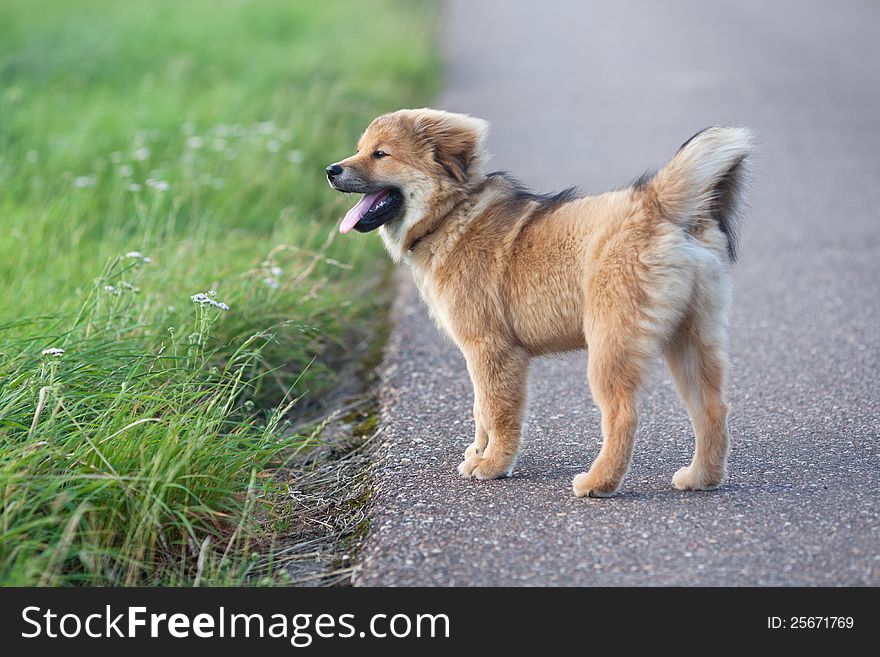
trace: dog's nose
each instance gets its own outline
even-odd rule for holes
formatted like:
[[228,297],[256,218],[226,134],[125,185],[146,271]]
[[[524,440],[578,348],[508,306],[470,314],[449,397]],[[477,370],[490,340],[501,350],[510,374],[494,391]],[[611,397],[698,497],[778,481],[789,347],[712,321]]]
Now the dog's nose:
[[332,164],[326,168],[326,172],[328,180],[332,181],[334,178],[343,172],[343,168],[337,164]]

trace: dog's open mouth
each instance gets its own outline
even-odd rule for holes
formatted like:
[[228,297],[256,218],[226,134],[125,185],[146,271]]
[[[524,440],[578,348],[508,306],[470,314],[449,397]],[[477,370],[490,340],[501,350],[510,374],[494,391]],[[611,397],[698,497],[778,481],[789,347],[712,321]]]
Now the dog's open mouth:
[[340,233],[347,233],[353,228],[359,232],[365,233],[376,229],[397,217],[403,206],[403,196],[399,191],[393,188],[389,188],[378,192],[365,194],[361,200],[347,212],[340,225]]

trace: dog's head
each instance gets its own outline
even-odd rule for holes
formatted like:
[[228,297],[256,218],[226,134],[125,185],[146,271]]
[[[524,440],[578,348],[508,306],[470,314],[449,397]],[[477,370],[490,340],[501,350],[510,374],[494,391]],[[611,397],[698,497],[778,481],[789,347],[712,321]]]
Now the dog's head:
[[488,122],[470,116],[429,109],[399,111],[381,116],[372,122],[361,137],[355,155],[327,167],[326,172],[330,186],[337,191],[359,193],[365,196],[345,215],[339,230],[345,234],[353,228],[360,232],[368,232],[385,225],[386,232],[402,238],[410,228],[446,202],[467,193],[468,189],[485,177],[483,143],[488,131]]

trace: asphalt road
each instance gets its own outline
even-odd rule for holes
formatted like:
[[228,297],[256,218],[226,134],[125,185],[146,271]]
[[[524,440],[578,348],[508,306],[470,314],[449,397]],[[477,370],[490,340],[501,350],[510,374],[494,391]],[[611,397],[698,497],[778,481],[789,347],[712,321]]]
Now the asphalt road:
[[574,499],[571,478],[587,468],[598,451],[599,417],[585,386],[585,353],[536,361],[532,368],[527,433],[513,478],[483,483],[459,478],[455,469],[472,435],[472,395],[463,359],[428,319],[404,270],[383,374],[382,409],[384,440],[378,453],[373,524],[355,578],[363,585],[880,585],[880,373],[880,39],[880,4],[869,2],[591,2],[458,0],[447,5],[444,29],[448,68],[447,87],[436,105],[489,119],[495,168],[510,170],[542,192],[577,184],[585,192],[599,192],[627,183],[648,167],[658,167],[694,132],[710,124],[746,125],[757,131],[761,144],[757,175],[735,275],[730,386],[732,447],[729,482],[715,493],[682,493],[671,489],[671,477],[692,455],[692,436],[687,417],[659,361],[645,388],[633,466],[617,497],[609,499]]

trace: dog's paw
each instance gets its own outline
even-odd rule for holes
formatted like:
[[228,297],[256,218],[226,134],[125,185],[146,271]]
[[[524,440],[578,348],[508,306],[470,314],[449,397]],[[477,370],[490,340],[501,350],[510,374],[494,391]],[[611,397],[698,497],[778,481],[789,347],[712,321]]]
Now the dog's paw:
[[619,482],[610,481],[597,476],[592,471],[578,474],[572,482],[573,492],[576,497],[607,497],[611,496],[616,492]]
[[718,487],[721,483],[723,479],[723,474],[719,475],[713,475],[705,471],[696,470],[693,466],[687,466],[679,469],[672,478],[672,484],[675,489],[682,490],[712,490]]
[[465,461],[473,457],[477,457],[482,455],[483,449],[477,446],[477,442],[472,442],[467,448],[464,453],[464,457]]
[[461,476],[465,478],[472,478],[480,480],[486,480],[506,477],[510,477],[513,467],[512,461],[488,458],[478,455],[473,455],[466,458],[458,467],[458,471]]

